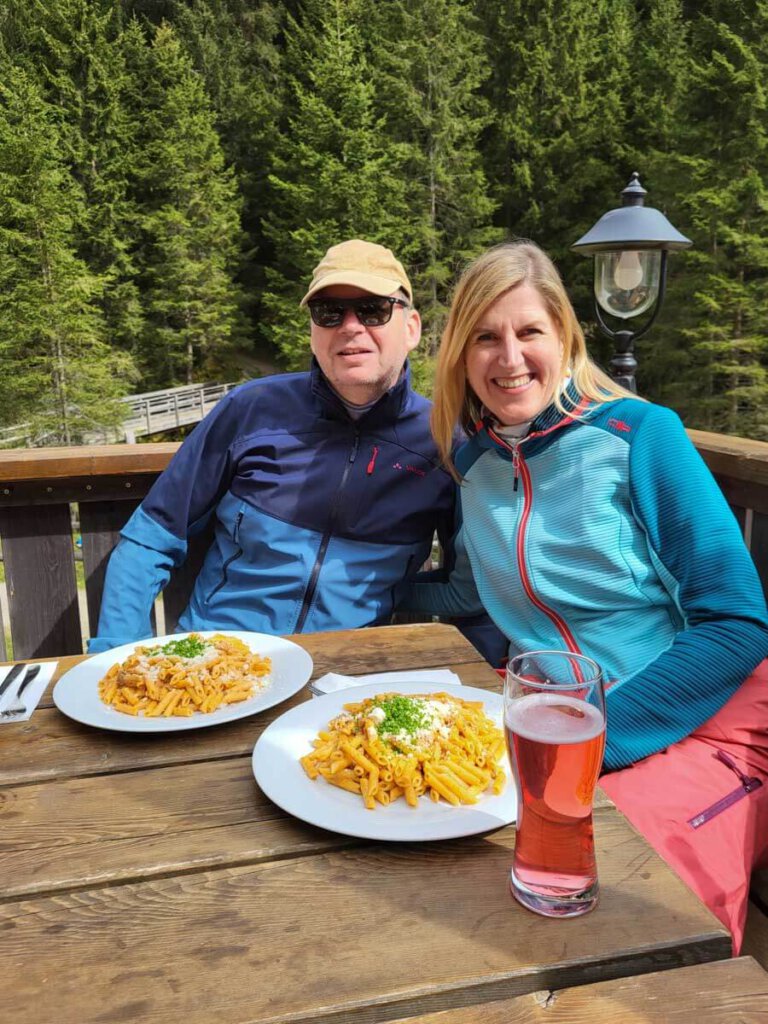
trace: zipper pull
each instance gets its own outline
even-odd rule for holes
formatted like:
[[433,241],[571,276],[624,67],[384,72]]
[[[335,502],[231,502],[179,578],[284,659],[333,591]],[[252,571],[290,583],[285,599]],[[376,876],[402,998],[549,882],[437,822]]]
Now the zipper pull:
[[360,439],[360,435],[357,431],[354,436],[354,441],[352,449],[350,453],[349,459],[349,463],[354,463],[358,453]]
[[723,751],[719,749],[716,752],[715,757],[732,770],[739,778],[745,791],[748,793],[761,786],[761,781],[755,777],[750,777],[744,774],[730,756]]
[[693,828],[697,829],[755,790],[762,786],[762,780],[757,777],[751,777],[744,774],[730,756],[718,749],[713,756],[736,774],[741,784],[734,790],[686,822]]
[[238,543],[239,535],[239,531],[242,520],[244,516],[244,511],[240,510],[237,516],[235,521],[233,535],[233,539],[234,543]]
[[513,491],[518,491],[519,475],[519,461],[520,459],[518,447],[516,444],[513,451],[513,471],[514,475],[513,482]]
[[376,459],[378,455],[379,451],[379,446],[374,446],[372,450],[372,454],[366,470],[367,475],[372,475],[375,465]]

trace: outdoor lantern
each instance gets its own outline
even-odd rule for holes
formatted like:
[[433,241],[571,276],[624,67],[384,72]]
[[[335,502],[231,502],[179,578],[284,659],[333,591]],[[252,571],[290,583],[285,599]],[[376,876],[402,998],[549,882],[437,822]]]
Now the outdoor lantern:
[[[634,341],[650,328],[660,310],[665,290],[667,252],[689,248],[692,242],[676,230],[660,211],[643,206],[646,191],[641,185],[636,171],[622,194],[622,206],[605,213],[592,228],[570,248],[595,258],[594,290],[596,318],[603,332],[614,341],[615,351],[610,363],[611,374],[616,381],[636,393],[635,374],[637,364],[633,354]],[[601,310],[612,317],[625,321],[649,313],[647,321],[636,330],[613,329],[605,322]]]

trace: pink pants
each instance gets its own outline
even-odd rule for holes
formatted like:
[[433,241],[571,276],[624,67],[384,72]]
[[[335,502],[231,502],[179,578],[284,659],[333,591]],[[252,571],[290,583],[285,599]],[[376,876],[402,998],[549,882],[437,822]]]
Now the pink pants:
[[[600,785],[617,807],[689,887],[690,887],[732,933],[734,956],[739,954],[744,935],[751,871],[768,865],[768,661],[764,661],[720,711],[684,740],[625,769],[601,777]],[[737,771],[764,784],[720,810],[713,806],[743,785]],[[691,820],[702,822],[693,828]]]

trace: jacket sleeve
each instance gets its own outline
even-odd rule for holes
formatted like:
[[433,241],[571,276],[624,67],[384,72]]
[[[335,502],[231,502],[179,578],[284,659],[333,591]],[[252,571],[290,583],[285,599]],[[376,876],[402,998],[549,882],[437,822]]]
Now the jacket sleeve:
[[653,406],[637,427],[630,454],[630,489],[634,514],[646,534],[652,560],[685,623],[670,646],[634,676],[616,682],[607,694],[608,738],[605,763],[610,770],[623,767],[681,740],[718,711],[768,653],[768,620],[761,585],[736,521],[714,479],[693,446],[677,416],[669,410]]
[[89,654],[152,636],[150,615],[156,595],[167,582],[172,568],[182,564],[186,556],[188,538],[203,528],[227,489],[232,474],[231,446],[238,433],[238,418],[232,392],[219,402],[212,412],[191,433],[121,531],[121,539],[112,554],[107,568],[97,635],[89,643]]
[[399,609],[449,617],[478,615],[485,612],[477,590],[468,556],[463,541],[463,527],[461,527],[451,542],[451,550],[453,565],[446,579],[445,570],[418,574],[407,591],[403,600],[399,605]]

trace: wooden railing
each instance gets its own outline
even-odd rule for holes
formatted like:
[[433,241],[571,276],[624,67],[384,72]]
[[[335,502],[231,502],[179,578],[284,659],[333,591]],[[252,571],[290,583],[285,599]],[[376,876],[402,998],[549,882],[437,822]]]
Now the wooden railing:
[[[92,446],[71,449],[35,449],[0,452],[0,537],[7,590],[9,621],[0,625],[0,657],[30,658],[83,652],[83,639],[96,630],[106,564],[120,529],[178,447],[177,442],[164,444]],[[768,443],[694,431],[689,434],[723,490],[740,523],[768,594]],[[191,542],[188,560],[172,577],[162,596],[165,630],[170,633],[186,604],[211,536],[205,533]],[[78,599],[75,535],[79,530],[82,541],[81,554],[86,597],[81,612]],[[9,626],[13,651],[6,649],[5,632]]]

